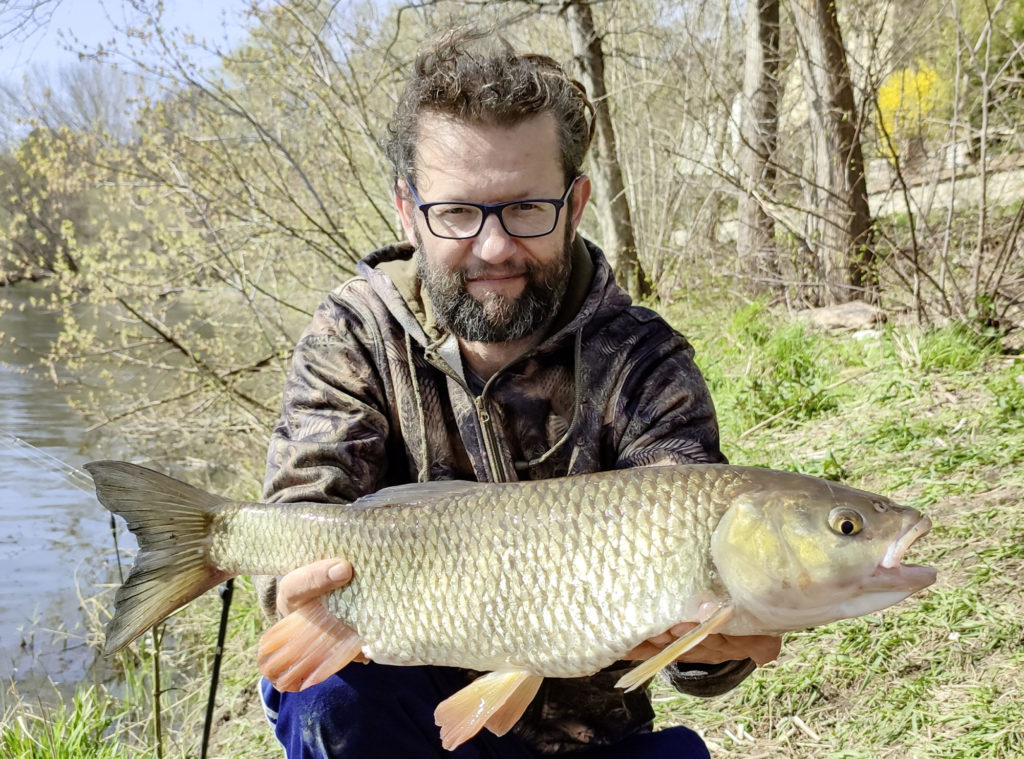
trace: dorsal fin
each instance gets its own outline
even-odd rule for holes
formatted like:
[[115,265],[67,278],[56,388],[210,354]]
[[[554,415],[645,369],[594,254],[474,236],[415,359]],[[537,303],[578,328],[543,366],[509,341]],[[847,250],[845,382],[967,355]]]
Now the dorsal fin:
[[420,483],[414,483],[388,487],[361,497],[350,505],[359,508],[368,508],[421,503],[425,501],[436,501],[472,493],[489,486],[493,487],[494,483],[485,483],[462,480],[440,480]]

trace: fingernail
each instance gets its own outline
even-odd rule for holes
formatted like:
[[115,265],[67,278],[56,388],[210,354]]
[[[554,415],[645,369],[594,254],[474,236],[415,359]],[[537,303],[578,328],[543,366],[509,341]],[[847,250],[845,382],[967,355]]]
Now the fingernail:
[[351,577],[350,565],[346,562],[339,562],[328,569],[328,576],[331,581],[342,581],[350,579]]

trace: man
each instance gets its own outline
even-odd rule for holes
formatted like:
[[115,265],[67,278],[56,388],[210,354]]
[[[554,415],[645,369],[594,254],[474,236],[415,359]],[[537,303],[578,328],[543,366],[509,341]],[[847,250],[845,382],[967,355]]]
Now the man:
[[[284,394],[284,409],[269,450],[266,495],[270,500],[348,501],[386,486],[437,479],[523,480],[653,464],[722,461],[713,407],[687,342],[651,311],[633,306],[613,278],[601,251],[575,234],[591,191],[581,167],[591,136],[589,103],[583,89],[546,56],[516,55],[507,45],[480,34],[456,31],[421,53],[392,123],[388,154],[394,165],[394,199],[408,243],[379,249],[362,260],[357,276],[330,294],[297,346]],[[450,754],[441,750],[432,712],[437,703],[470,682],[462,670],[354,664],[301,693],[280,693],[264,680],[264,702],[289,757],[529,757],[582,751],[581,757],[708,756],[698,736],[683,727],[651,733],[651,705],[643,690],[625,694],[613,686],[629,661],[586,679],[546,680],[525,716],[501,739],[485,730]],[[706,696],[726,691],[779,651],[777,638],[710,636],[668,674],[675,687]],[[312,602],[360,572],[343,561],[327,561],[294,571],[280,580],[275,607],[283,615]],[[629,657],[644,660],[693,625],[682,619],[679,625],[632,651]]]

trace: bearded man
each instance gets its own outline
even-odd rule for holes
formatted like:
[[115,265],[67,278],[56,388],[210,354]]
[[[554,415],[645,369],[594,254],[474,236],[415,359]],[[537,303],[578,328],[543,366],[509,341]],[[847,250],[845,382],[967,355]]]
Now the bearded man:
[[[407,241],[379,249],[360,261],[358,275],[330,293],[297,345],[283,397],[283,412],[270,443],[264,496],[271,501],[347,502],[387,486],[443,479],[514,481],[669,463],[723,462],[713,405],[686,340],[651,310],[635,306],[617,284],[602,251],[577,233],[592,188],[581,168],[592,136],[592,109],[583,88],[546,55],[518,54],[497,37],[457,30],[420,53],[391,123],[387,151],[394,168],[394,201]],[[588,678],[547,679],[519,722],[501,738],[485,730],[452,752],[443,751],[432,713],[436,704],[467,684],[474,673],[450,668],[352,664],[302,692],[284,692],[265,679],[261,688],[267,713],[288,756],[401,759],[495,757],[708,757],[698,735],[683,726],[652,732],[653,713],[645,689],[624,693],[613,685],[634,660],[648,658],[694,625],[689,619],[633,650],[625,661]],[[666,671],[673,685],[683,692],[707,696],[727,691],[780,650],[777,638],[711,636]],[[286,615],[345,583],[360,569],[340,560],[311,563],[262,588],[267,611]],[[337,619],[334,635],[347,632]]]

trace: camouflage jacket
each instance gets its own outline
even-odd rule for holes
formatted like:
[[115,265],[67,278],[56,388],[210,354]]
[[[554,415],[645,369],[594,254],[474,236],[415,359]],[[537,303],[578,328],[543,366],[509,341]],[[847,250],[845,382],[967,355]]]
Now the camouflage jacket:
[[[572,250],[572,282],[547,340],[484,382],[464,368],[455,337],[438,330],[428,298],[419,288],[412,248],[404,244],[379,249],[359,263],[358,275],[329,294],[298,343],[284,391],[282,415],[270,442],[264,496],[275,501],[345,502],[387,486],[437,479],[490,481],[536,479],[658,463],[723,462],[713,404],[687,341],[654,312],[635,306],[617,285],[601,251],[578,236]],[[625,694],[612,686],[622,672],[606,671],[588,678],[547,681],[514,731],[542,753],[554,753],[614,742],[631,731],[649,729],[653,713],[644,689]],[[732,688],[754,669],[750,660],[714,666],[687,665],[667,673],[676,688],[695,695],[713,695]],[[273,586],[265,588],[264,607],[272,610]]]

